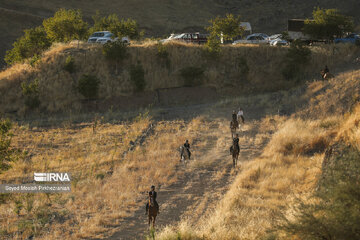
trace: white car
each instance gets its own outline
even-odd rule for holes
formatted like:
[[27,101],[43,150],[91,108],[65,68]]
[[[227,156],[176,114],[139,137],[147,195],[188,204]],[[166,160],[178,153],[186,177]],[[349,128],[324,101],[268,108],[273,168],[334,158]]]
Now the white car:
[[158,42],[164,43],[174,40],[176,40],[176,37],[180,34],[174,34],[174,33],[170,35],[167,39],[163,39]]
[[[119,38],[117,37],[112,33],[108,31],[103,31],[99,32],[96,32],[91,35],[88,40],[88,43],[98,43],[103,44],[117,41]],[[122,37],[121,41],[128,44],[130,43],[130,41],[128,37]]]
[[284,40],[282,39],[278,38],[270,41],[270,46],[288,46],[289,44],[290,43],[286,40]]
[[246,39],[243,39],[235,41],[232,44],[234,45],[242,43],[245,44],[267,44],[269,43],[269,39],[268,35],[261,33],[255,33],[257,34],[252,34],[246,37]]
[[269,38],[269,42],[270,41],[277,39],[281,39],[283,37],[282,34],[273,34],[275,35],[271,35]]

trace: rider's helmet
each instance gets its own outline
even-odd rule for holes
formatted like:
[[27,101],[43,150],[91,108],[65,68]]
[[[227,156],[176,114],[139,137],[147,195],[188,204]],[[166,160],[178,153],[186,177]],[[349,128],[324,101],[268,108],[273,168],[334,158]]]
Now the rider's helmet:
[[186,140],[186,143],[188,143],[188,140]]
[[238,132],[236,135],[237,139],[239,136]]
[[155,186],[153,184],[151,187],[151,190],[155,190]]

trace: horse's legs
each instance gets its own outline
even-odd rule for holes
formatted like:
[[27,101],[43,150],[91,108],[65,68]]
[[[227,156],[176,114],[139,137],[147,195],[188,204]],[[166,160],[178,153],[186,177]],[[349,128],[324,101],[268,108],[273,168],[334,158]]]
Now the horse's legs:
[[153,224],[153,229],[154,229],[156,217],[155,215],[153,218],[152,226]]

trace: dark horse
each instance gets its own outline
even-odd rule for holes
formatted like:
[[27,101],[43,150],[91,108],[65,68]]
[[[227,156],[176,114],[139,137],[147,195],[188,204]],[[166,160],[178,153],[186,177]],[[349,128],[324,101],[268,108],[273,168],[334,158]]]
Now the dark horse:
[[152,228],[154,228],[155,224],[156,217],[158,213],[158,210],[156,206],[155,205],[154,199],[153,198],[149,198],[149,207],[148,212],[149,226],[149,228],[152,221]]
[[235,143],[235,141],[232,146],[230,148],[230,152],[232,156],[233,160],[233,167],[235,168],[237,166],[237,162],[239,155],[240,149]]
[[237,120],[232,120],[230,123],[231,137],[234,138],[234,136],[236,133],[236,131],[239,126],[239,124]]
[[190,158],[190,151],[186,148],[184,146],[180,146],[180,151],[181,161],[189,160]]
[[328,72],[325,72],[323,69],[320,73],[323,79],[326,79],[324,80],[334,78],[334,75]]

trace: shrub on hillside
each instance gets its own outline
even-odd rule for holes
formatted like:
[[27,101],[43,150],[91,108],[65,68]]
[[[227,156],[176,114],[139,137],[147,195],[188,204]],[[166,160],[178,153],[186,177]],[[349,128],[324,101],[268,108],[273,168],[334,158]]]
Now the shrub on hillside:
[[247,62],[246,58],[242,57],[238,57],[237,60],[238,67],[239,69],[239,73],[244,76],[246,77],[248,74],[250,70]]
[[324,166],[322,176],[318,190],[306,203],[301,201],[296,205],[295,210],[294,218],[283,215],[283,220],[277,229],[285,231],[289,236],[297,236],[303,239],[360,239],[360,197],[360,184],[359,180],[360,172],[360,153],[358,149],[343,145],[335,156],[331,156],[328,160],[328,164]]
[[70,73],[74,73],[76,69],[75,62],[74,58],[72,56],[68,56],[65,61],[64,70]]
[[118,64],[125,59],[128,55],[127,48],[127,44],[121,41],[117,41],[113,42],[104,44],[103,49],[102,51],[107,60],[108,60],[115,63],[116,73],[117,73]]
[[11,143],[12,133],[10,132],[12,128],[12,124],[10,120],[0,120],[0,172],[6,171],[7,170],[11,167],[11,163],[14,162],[20,158],[21,156],[19,151],[11,147]]
[[99,87],[100,81],[96,76],[92,75],[85,74],[79,79],[77,88],[80,94],[81,94],[87,99],[96,99],[98,96]]
[[64,9],[60,9],[53,15],[55,16],[44,20],[43,23],[47,36],[54,42],[68,42],[72,40],[82,40],[86,38],[88,34],[88,24],[83,21],[81,11],[72,9],[68,10]]
[[138,61],[137,65],[132,65],[130,69],[130,79],[134,86],[136,91],[142,91],[144,90],[146,85],[145,78],[145,72],[142,65]]
[[309,48],[305,46],[305,44],[299,41],[294,41],[291,45],[286,55],[284,60],[285,62],[285,66],[282,71],[282,73],[285,78],[285,79],[289,80],[293,79],[299,75],[303,69],[303,68],[310,60],[311,52]]
[[171,63],[170,61],[169,54],[166,48],[166,46],[161,43],[158,43],[157,46],[157,52],[156,54],[158,58],[161,62],[165,64],[166,68],[170,69],[170,63]]
[[38,79],[36,79],[32,82],[31,82],[28,84],[24,82],[21,84],[22,92],[23,95],[25,99],[24,104],[30,109],[34,109],[39,107],[40,106],[39,93],[39,88]]
[[199,67],[186,67],[182,69],[181,69],[180,73],[181,77],[184,79],[184,86],[186,86],[188,87],[201,85],[203,77],[204,77],[204,69],[203,69]]
[[40,56],[43,51],[47,49],[51,46],[51,41],[49,40],[43,27],[35,27],[37,28],[28,29],[23,32],[25,32],[24,36],[23,36],[18,39],[13,44],[13,48],[7,51],[4,59],[7,64],[11,65],[18,62],[21,62],[26,59],[35,56]]
[[210,35],[205,45],[204,46],[204,57],[209,60],[214,60],[219,58],[221,51],[221,43],[218,37],[214,36],[215,35]]

